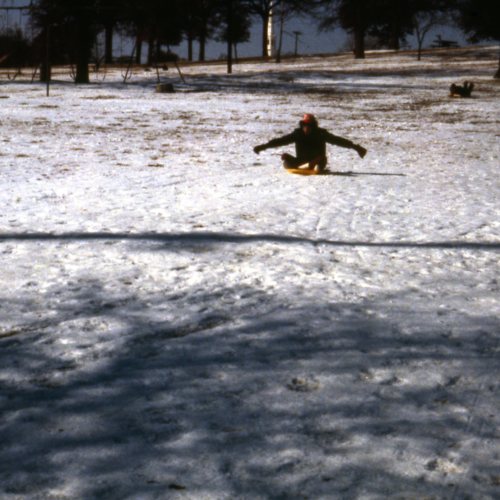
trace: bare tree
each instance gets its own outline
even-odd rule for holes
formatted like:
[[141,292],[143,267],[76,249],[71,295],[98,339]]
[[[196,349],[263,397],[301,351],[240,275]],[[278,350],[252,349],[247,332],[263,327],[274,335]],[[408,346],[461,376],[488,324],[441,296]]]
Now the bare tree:
[[422,10],[414,13],[413,18],[413,22],[414,30],[417,41],[417,57],[419,61],[421,58],[424,40],[430,30],[439,25],[445,24],[447,19],[444,13],[433,10]]

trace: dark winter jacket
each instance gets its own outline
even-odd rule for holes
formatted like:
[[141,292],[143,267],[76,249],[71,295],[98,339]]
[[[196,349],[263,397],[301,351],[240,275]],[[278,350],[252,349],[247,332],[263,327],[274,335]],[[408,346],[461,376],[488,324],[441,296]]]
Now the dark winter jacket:
[[309,135],[306,135],[301,128],[295,129],[292,133],[273,139],[262,145],[262,149],[272,148],[291,144],[295,142],[296,154],[297,159],[306,162],[314,158],[321,156],[326,156],[326,143],[346,148],[356,149],[358,146],[349,140],[332,134],[325,129],[318,127],[314,127]]

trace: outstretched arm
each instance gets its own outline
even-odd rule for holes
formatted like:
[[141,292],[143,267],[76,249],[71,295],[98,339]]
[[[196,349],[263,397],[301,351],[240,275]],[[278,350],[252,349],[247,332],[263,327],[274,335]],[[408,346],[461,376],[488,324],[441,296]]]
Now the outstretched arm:
[[349,140],[333,134],[329,132],[325,131],[325,140],[330,144],[341,147],[355,150],[361,158],[364,158],[367,152],[365,148]]
[[273,139],[266,143],[254,147],[254,152],[257,154],[266,149],[287,145],[295,142],[295,137],[294,132],[281,137]]

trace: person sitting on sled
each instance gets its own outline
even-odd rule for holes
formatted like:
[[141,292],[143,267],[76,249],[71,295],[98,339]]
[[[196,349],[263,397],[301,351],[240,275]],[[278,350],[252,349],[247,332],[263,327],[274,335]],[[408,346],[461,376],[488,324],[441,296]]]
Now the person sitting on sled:
[[318,122],[314,115],[307,112],[299,123],[299,128],[295,129],[292,133],[271,140],[264,144],[254,147],[254,152],[258,154],[265,149],[288,145],[295,142],[296,153],[295,157],[289,154],[285,153],[281,156],[284,168],[297,168],[306,164],[308,168],[317,171],[321,171],[325,169],[327,163],[326,148],[326,143],[355,150],[362,159],[366,155],[367,150],[361,146],[356,144],[349,140],[332,134],[325,129],[319,127]]

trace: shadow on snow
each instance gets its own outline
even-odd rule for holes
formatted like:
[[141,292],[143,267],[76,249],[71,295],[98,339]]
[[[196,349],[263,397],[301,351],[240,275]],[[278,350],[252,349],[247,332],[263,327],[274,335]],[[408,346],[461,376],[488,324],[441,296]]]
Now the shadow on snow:
[[[156,295],[156,303],[146,303],[132,293],[120,304],[106,293],[104,284],[90,280],[80,291],[52,290],[66,297],[43,323],[33,319],[21,333],[0,340],[0,365],[5,374],[0,381],[0,405],[3,417],[0,426],[0,490],[5,494],[38,496],[65,490],[83,498],[166,497],[183,492],[195,498],[210,494],[215,498],[270,498],[387,496],[399,493],[407,496],[431,494],[444,498],[458,494],[487,497],[494,491],[497,478],[488,454],[466,457],[468,470],[457,475],[439,468],[454,452],[472,441],[478,448],[497,439],[496,416],[471,418],[480,391],[485,398],[494,397],[494,384],[482,384],[483,380],[498,381],[498,317],[472,317],[455,310],[450,319],[437,318],[434,309],[416,311],[411,305],[397,306],[386,296],[358,302],[310,303],[270,294],[248,286],[213,290],[210,284],[188,290],[180,299],[174,290]],[[393,246],[389,243],[337,242],[271,235],[230,235],[222,233],[178,234],[140,234],[71,233],[60,235],[43,234],[3,235],[1,241],[95,239],[151,240],[166,243],[240,243],[265,241],[298,244]],[[152,309],[170,303],[187,317],[192,303],[203,313],[191,320],[158,321],[150,313]],[[394,243],[395,248],[444,248],[498,250],[498,243]],[[76,326],[68,346],[62,348],[55,333],[72,321]],[[409,333],[401,327],[401,318],[414,316],[418,331]],[[214,301],[214,297],[251,296],[253,303]],[[101,327],[118,323],[119,327],[95,336],[95,318],[102,318]],[[432,367],[452,376],[433,380],[427,374]],[[403,380],[402,373],[420,373],[419,384]],[[81,353],[72,360],[64,356],[73,348]],[[406,460],[419,470],[405,470]],[[3,302],[14,306],[14,299],[3,297]]]
[[67,241],[114,241],[118,240],[125,241],[148,241],[169,244],[176,244],[185,245],[203,243],[212,244],[239,243],[243,244],[247,243],[264,242],[281,244],[302,244],[321,245],[333,247],[363,247],[405,249],[446,249],[467,250],[500,251],[500,242],[492,241],[440,241],[430,242],[408,241],[363,241],[357,240],[349,241],[320,238],[315,239],[297,236],[269,234],[265,233],[253,234],[246,234],[215,232],[201,232],[158,233],[154,232],[146,233],[79,232],[49,233],[34,232],[30,233],[0,233],[0,243],[12,241],[52,241],[56,242]]

